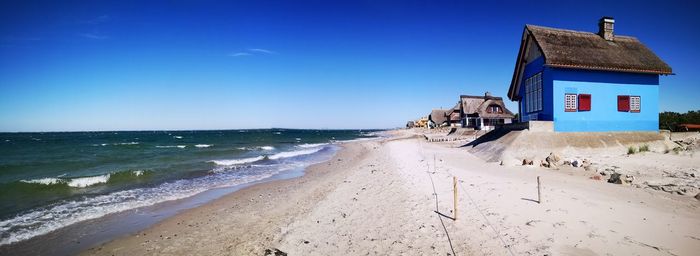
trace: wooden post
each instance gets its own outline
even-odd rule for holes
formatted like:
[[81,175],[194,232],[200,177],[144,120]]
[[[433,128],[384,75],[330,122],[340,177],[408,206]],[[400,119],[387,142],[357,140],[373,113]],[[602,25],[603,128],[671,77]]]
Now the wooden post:
[[541,199],[541,187],[540,176],[537,176],[537,180],[538,196],[538,204],[541,204],[542,200]]
[[458,199],[457,184],[457,180],[456,176],[453,176],[453,182],[454,200],[454,221],[458,220],[457,219],[457,211]]

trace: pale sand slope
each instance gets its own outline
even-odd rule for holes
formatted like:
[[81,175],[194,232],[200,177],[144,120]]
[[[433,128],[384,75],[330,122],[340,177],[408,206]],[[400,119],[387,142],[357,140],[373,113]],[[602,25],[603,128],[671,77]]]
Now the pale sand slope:
[[[164,254],[232,255],[263,254],[266,249],[276,248],[292,255],[357,255],[374,254],[443,255],[455,253],[461,255],[522,255],[693,255],[700,251],[700,203],[692,198],[587,180],[554,171],[530,168],[504,167],[482,161],[462,149],[448,148],[438,144],[427,144],[418,138],[350,144],[331,161],[312,167],[304,177],[254,186],[166,220],[136,235],[125,237],[85,252],[89,254],[141,255]],[[448,216],[452,215],[452,174],[459,177],[459,213],[457,222],[438,215],[436,209]],[[543,204],[537,204],[536,178],[539,174],[543,179]],[[437,196],[433,195],[432,179]]]

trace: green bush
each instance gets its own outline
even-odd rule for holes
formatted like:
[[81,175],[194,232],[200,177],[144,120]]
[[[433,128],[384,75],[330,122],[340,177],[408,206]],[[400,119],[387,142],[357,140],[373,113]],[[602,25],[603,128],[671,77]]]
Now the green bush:
[[649,146],[647,144],[643,144],[645,145],[640,146],[638,151],[641,152],[648,152],[649,150]]
[[628,154],[632,154],[636,153],[636,149],[634,147],[630,146],[628,149],[627,155]]
[[700,124],[700,110],[694,111],[691,110],[685,113],[669,112],[665,112],[659,113],[659,129],[667,129],[673,131],[682,131],[678,125],[683,124]]

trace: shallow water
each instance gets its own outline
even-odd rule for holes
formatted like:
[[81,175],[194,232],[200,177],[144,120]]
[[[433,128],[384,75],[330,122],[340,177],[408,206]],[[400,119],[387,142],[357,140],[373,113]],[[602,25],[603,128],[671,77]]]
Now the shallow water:
[[109,132],[33,133],[0,133],[0,246],[32,238],[82,221],[99,218],[111,214],[169,201],[187,198],[211,189],[236,186],[258,181],[292,170],[298,170],[333,153],[335,142],[361,138],[372,137],[372,131],[344,130],[307,130],[264,129],[260,130]]

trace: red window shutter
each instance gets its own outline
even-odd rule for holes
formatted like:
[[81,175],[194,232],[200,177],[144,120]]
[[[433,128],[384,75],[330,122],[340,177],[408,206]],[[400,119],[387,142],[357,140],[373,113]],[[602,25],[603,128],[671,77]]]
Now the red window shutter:
[[590,111],[591,109],[591,95],[589,94],[579,94],[578,97],[578,110],[581,111]]
[[618,95],[618,111],[623,112],[629,112],[630,108],[630,103],[629,96],[627,95]]

